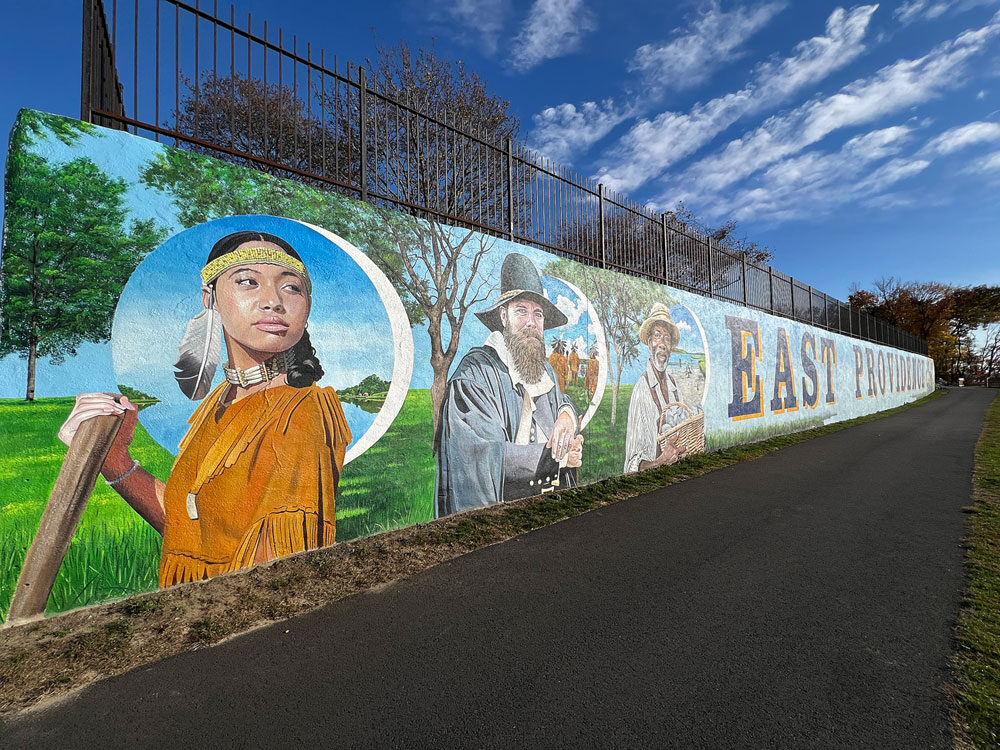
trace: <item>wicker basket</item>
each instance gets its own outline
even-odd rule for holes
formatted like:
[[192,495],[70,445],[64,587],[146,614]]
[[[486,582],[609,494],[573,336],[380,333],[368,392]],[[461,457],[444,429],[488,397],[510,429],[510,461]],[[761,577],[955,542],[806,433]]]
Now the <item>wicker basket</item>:
[[661,413],[661,421],[666,417],[669,410],[673,408],[682,407],[690,415],[686,419],[659,435],[658,440],[661,450],[665,448],[666,443],[677,435],[676,445],[686,455],[702,452],[706,449],[706,444],[704,412],[694,413],[692,409],[682,402],[671,402]]

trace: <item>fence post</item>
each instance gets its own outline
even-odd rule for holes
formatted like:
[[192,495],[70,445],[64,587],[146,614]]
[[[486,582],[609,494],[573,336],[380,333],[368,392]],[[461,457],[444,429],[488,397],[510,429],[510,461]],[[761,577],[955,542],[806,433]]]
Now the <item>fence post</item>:
[[773,269],[769,264],[768,266],[769,299],[769,309],[772,314],[774,313],[774,284]]
[[599,222],[599,248],[601,264],[602,268],[607,268],[606,255],[605,218],[605,211],[604,206],[605,202],[604,193],[604,188],[603,184],[598,184]]
[[664,212],[661,216],[661,219],[663,246],[664,270],[664,283],[669,284],[669,261],[667,216]]
[[714,293],[713,248],[713,242],[711,237],[707,237],[708,265],[708,295],[710,298],[714,298]]
[[815,323],[814,319],[813,296],[812,289],[811,285],[808,285],[808,295],[809,317],[809,321],[811,325]]
[[93,0],[83,0],[82,56],[81,61],[81,114],[80,119],[85,122],[91,122],[92,100],[93,54],[94,22],[94,13]]
[[742,253],[742,283],[743,301],[744,305],[749,306],[748,294],[747,265],[747,253],[744,249]]
[[359,65],[358,69],[359,93],[359,140],[361,200],[367,202],[369,197],[368,192],[367,157],[367,124],[368,94],[365,68]]
[[508,201],[508,239],[514,241],[514,206],[513,183],[513,146],[512,139],[508,137],[506,143],[507,173]]

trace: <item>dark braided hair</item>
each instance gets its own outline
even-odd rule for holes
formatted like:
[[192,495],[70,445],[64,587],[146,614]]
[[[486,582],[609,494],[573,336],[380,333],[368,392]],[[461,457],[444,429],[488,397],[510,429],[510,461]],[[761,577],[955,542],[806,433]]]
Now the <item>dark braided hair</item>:
[[[308,331],[305,330],[300,340],[292,348],[293,361],[286,372],[286,378],[289,385],[299,388],[309,387],[323,377],[324,371],[316,355],[316,351],[311,342]],[[214,245],[207,259],[206,264],[235,250],[244,243],[256,240],[274,243],[290,256],[301,262],[301,258],[288,242],[272,234],[253,231],[240,231],[225,236]]]

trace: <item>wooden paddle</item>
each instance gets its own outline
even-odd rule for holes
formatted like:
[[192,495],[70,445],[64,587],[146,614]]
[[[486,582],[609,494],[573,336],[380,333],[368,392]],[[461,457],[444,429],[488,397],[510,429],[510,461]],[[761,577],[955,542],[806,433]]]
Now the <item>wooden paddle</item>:
[[13,596],[5,625],[10,626],[42,618],[56,577],[103,465],[122,424],[123,415],[101,415],[86,420],[79,427],[70,445],[42,517],[38,531],[27,553]]

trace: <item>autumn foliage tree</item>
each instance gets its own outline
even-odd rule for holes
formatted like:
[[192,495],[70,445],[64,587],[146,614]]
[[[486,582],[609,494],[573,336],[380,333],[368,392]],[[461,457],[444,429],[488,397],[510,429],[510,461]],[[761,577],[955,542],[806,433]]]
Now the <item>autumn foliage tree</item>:
[[971,287],[958,287],[937,282],[903,282],[894,276],[876,280],[867,290],[856,286],[849,297],[850,304],[857,309],[879,317],[907,332],[926,340],[928,344],[928,353],[934,360],[937,373],[953,379],[968,373],[973,361],[974,342],[971,334],[977,328],[1000,320],[1000,287],[982,285]]

